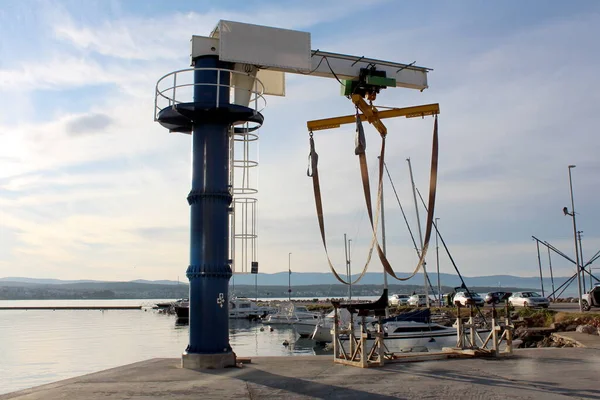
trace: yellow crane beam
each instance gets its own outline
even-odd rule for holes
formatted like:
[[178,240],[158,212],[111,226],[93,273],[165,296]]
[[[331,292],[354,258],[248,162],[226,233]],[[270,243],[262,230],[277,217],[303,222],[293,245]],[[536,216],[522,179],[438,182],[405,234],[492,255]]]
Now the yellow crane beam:
[[[367,121],[373,124],[380,133],[384,135],[387,131],[385,127],[381,122],[380,119],[399,117],[413,118],[439,114],[440,110],[438,103],[416,106],[379,111],[375,107],[370,105],[359,95],[353,95],[352,101],[358,106],[362,113],[360,117],[362,121]],[[344,124],[356,123],[356,115],[347,115],[344,116],[308,121],[307,124],[308,131],[313,131],[337,128]]]

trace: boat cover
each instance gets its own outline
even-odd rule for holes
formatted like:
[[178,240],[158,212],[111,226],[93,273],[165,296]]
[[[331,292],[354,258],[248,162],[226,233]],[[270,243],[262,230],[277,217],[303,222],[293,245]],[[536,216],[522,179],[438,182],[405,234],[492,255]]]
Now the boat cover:
[[398,315],[381,320],[383,324],[384,323],[392,321],[411,321],[423,323],[430,323],[431,312],[429,308],[426,308],[421,310],[416,310],[402,313]]

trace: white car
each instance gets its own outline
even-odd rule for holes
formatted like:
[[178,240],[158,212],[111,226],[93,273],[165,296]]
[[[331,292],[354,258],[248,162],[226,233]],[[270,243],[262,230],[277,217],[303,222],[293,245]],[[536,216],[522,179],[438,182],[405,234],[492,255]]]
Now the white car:
[[511,306],[534,307],[538,307],[549,308],[549,300],[546,298],[535,292],[516,292],[508,299]]
[[408,300],[410,296],[406,294],[394,294],[389,297],[389,304],[392,305],[396,306],[401,305],[407,305],[408,301]]
[[467,305],[467,301],[472,300],[477,306],[482,307],[484,306],[484,301],[482,297],[477,294],[465,291],[461,291],[463,292],[457,292],[454,297],[453,300],[454,303],[459,302],[462,306],[466,306]]
[[410,297],[407,302],[408,305],[413,306],[418,306],[416,307],[422,306],[426,306],[426,295],[422,294],[417,294],[410,296]]
[[600,284],[596,284],[594,288],[593,288],[586,294],[582,295],[582,306],[585,311],[589,311],[593,307],[600,307]]

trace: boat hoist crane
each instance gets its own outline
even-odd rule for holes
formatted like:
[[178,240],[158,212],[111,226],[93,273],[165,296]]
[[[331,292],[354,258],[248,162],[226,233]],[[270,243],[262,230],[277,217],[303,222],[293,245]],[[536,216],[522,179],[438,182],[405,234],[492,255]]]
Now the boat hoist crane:
[[[192,160],[191,189],[187,197],[190,208],[190,255],[186,275],[190,281],[189,344],[182,356],[182,367],[191,369],[222,368],[235,365],[235,356],[230,345],[228,325],[229,282],[235,264],[234,239],[257,238],[254,228],[256,199],[251,196],[257,189],[248,184],[248,170],[257,166],[259,162],[246,157],[247,147],[258,140],[258,130],[264,121],[265,95],[285,96],[285,74],[289,73],[338,79],[343,85],[344,94],[352,99],[357,115],[310,122],[312,173],[323,242],[326,247],[317,165],[317,159],[312,132],[356,121],[358,130],[362,133],[362,120],[373,124],[381,134],[382,145],[378,187],[381,192],[386,130],[381,119],[400,116],[413,117],[439,114],[439,106],[433,105],[379,111],[372,103],[380,89],[393,86],[421,90],[427,89],[427,68],[406,64],[311,49],[311,35],[306,32],[221,20],[208,37],[192,36],[190,54],[191,68],[170,72],[158,80],[154,95],[154,120],[172,132],[191,135]],[[376,221],[373,217],[365,155],[363,132],[357,151],[360,160],[367,207],[374,232],[373,240],[388,274],[396,277],[376,241]],[[431,231],[437,168],[437,121],[434,130],[433,153],[426,241],[417,269],[422,265]],[[250,205],[248,214],[237,215],[252,221],[251,228],[238,235],[235,231],[235,204]],[[234,159],[236,137],[242,138],[244,158]],[[253,271],[259,271],[253,245],[251,254],[246,260],[251,262]],[[234,169],[243,169],[241,186],[236,186]]]
[[[355,115],[351,115],[308,121],[309,141],[310,146],[308,176],[312,178],[315,201],[321,237],[330,269],[338,281],[347,285],[352,285],[360,281],[367,271],[375,246],[385,272],[394,278],[403,281],[410,279],[423,267],[432,231],[435,205],[437,178],[438,156],[438,129],[437,116],[440,112],[439,103],[403,108],[389,108],[381,112],[372,104],[380,90],[395,85],[395,79],[387,77],[385,71],[378,71],[375,66],[361,70],[357,79],[343,81],[343,93],[350,98],[356,109]],[[385,159],[385,150],[387,130],[381,119],[399,117],[413,118],[426,116],[434,116],[430,178],[430,186],[428,202],[425,240],[419,256],[419,261],[410,276],[401,278],[397,276],[377,240],[377,230],[380,210]],[[318,169],[318,155],[315,149],[314,131],[336,128],[349,123],[356,123],[356,143],[355,152],[359,160],[364,196],[369,219],[373,233],[371,243],[362,273],[354,280],[344,280],[337,272],[328,254],[323,212],[322,197]],[[374,126],[381,136],[381,146],[379,161],[375,218],[373,214],[370,185],[366,155],[366,141],[362,121],[366,121]]]

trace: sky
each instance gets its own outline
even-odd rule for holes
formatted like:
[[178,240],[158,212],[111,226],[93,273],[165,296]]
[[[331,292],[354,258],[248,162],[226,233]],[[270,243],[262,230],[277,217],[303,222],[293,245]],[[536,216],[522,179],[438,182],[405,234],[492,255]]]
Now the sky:
[[[374,104],[393,108],[439,102],[439,178],[436,211],[440,231],[460,271],[467,276],[508,274],[523,276],[538,275],[538,259],[533,234],[574,257],[572,218],[563,216],[562,207],[570,205],[568,165],[573,164],[572,179],[578,230],[583,231],[583,253],[586,260],[600,249],[598,197],[600,193],[600,139],[598,135],[600,94],[600,2],[433,1],[425,8],[419,2],[379,1],[129,1],[2,1],[0,11],[0,276],[101,280],[184,279],[189,257],[190,136],[170,133],[153,120],[155,82],[172,71],[189,68],[189,41],[192,35],[207,36],[221,19],[311,32],[311,48],[429,67],[429,88],[423,91],[399,88],[385,89]],[[335,79],[286,74],[286,97],[268,97],[259,141],[252,154],[259,160],[258,174],[257,257],[261,272],[329,272],[318,228],[311,181],[306,175],[308,148],[306,121],[354,113],[352,103],[342,95]],[[353,126],[316,133],[329,250],[335,266],[344,271],[344,233],[350,240],[353,272],[363,269],[371,238],[354,147]],[[427,193],[433,119],[388,120],[387,165],[412,229],[416,232],[416,219],[406,158],[411,158],[417,188]],[[393,268],[399,272],[411,272],[418,261],[394,194],[387,179],[384,189],[387,252]],[[366,126],[370,177],[375,181],[379,139],[372,126]],[[569,276],[575,272],[572,263],[553,255],[554,276]],[[440,272],[455,272],[446,254],[440,250]],[[434,246],[428,258],[429,271],[436,268]],[[368,267],[370,272],[383,270],[375,257]],[[548,254],[542,251],[542,264],[547,275]]]

